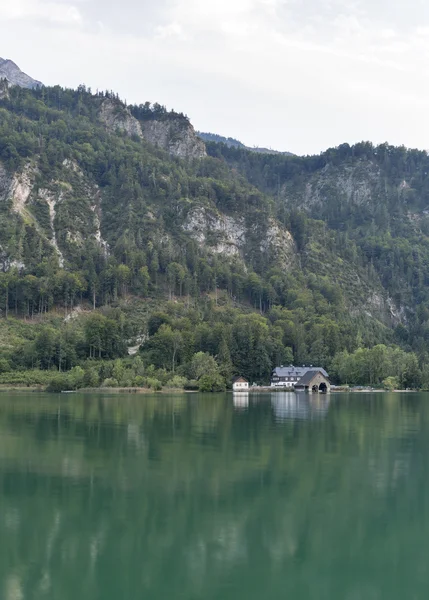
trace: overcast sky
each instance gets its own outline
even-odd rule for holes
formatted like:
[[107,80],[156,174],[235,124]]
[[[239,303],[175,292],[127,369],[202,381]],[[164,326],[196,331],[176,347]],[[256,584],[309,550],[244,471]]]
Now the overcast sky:
[[0,57],[13,59],[25,72],[49,85],[58,83],[72,88],[83,82],[94,89],[113,89],[129,102],[156,101],[187,114],[196,128],[238,138],[250,146],[265,146],[301,154],[315,153],[341,143],[369,140],[429,149],[429,1],[422,0],[0,0]]

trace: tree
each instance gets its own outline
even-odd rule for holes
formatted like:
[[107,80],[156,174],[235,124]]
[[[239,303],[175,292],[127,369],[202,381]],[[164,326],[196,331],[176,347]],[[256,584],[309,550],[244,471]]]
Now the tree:
[[232,378],[233,372],[233,366],[229,346],[225,335],[223,335],[219,346],[219,351],[217,356],[217,360],[219,367],[219,372],[222,376],[226,382],[230,382]]
[[105,317],[98,313],[96,313],[89,316],[86,321],[84,328],[86,341],[89,347],[90,358],[95,358],[96,353],[100,359],[103,353],[106,320]]
[[389,376],[382,382],[386,390],[392,391],[399,388],[399,381],[398,377]]
[[169,325],[163,324],[151,339],[148,344],[154,364],[161,367],[170,368],[174,372],[178,361],[180,358],[180,352],[183,347],[184,341],[181,333],[172,329]]
[[37,337],[34,344],[37,360],[41,369],[50,369],[53,364],[55,364],[56,358],[56,344],[58,336],[56,330],[50,327],[45,327]]
[[219,374],[219,369],[218,365],[213,357],[207,353],[203,352],[197,352],[192,358],[189,368],[189,375],[190,379],[196,380],[200,380],[203,376],[207,375],[211,376],[215,376]]
[[143,266],[139,269],[138,276],[138,284],[139,290],[142,296],[145,297],[148,295],[148,288],[150,280],[150,278],[149,271],[147,266]]
[[88,366],[85,370],[83,381],[84,387],[90,388],[94,388],[99,386],[100,382],[99,372],[97,368],[92,366]]
[[79,366],[73,367],[68,376],[68,378],[70,385],[70,389],[75,390],[79,389],[79,388],[83,387],[85,375],[85,371]]
[[204,392],[223,392],[226,388],[225,381],[220,374],[213,375],[207,374],[208,375],[203,375],[199,381],[199,391]]
[[186,272],[182,265],[175,262],[171,262],[167,268],[167,278],[169,286],[169,295],[171,300],[173,293],[175,293],[176,285],[179,285],[180,291],[180,295],[182,295],[182,286],[186,276]]

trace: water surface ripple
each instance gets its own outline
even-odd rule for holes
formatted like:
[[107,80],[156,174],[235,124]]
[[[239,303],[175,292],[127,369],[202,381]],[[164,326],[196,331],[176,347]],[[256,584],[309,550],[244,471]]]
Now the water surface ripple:
[[92,396],[24,394],[0,395],[0,599],[5,600],[200,600],[277,600],[282,597],[297,600],[408,600],[428,598],[429,578],[429,394],[335,394],[318,397],[285,393],[251,395]]

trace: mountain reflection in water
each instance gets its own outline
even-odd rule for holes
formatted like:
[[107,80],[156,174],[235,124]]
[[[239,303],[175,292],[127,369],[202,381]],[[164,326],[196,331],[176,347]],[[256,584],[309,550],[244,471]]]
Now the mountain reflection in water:
[[254,393],[242,394],[100,395],[4,394],[0,401],[0,600],[166,600],[261,600],[354,600],[426,598],[429,581],[427,555],[429,548],[429,403],[427,394],[332,394]]

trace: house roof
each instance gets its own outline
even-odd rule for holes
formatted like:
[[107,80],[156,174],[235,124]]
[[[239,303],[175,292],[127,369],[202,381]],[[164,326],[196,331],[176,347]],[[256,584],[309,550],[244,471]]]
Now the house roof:
[[328,373],[324,369],[320,367],[316,367],[312,366],[308,367],[297,367],[290,365],[292,366],[277,367],[272,371],[272,376],[283,377],[295,377],[300,378],[304,376],[307,372],[312,371],[320,372],[326,377],[328,377]]
[[[310,370],[306,372],[303,376],[298,382],[297,386],[305,385],[303,386],[309,385],[317,374],[320,373],[323,375],[323,373],[321,370],[317,369],[318,370]],[[323,376],[327,378],[325,375]]]
[[242,382],[248,383],[248,380],[241,376],[237,376],[233,378],[233,383]]

